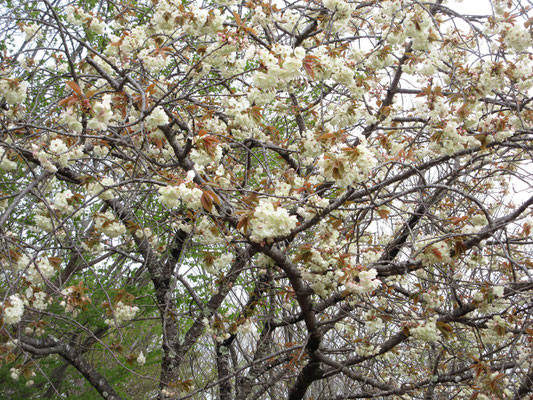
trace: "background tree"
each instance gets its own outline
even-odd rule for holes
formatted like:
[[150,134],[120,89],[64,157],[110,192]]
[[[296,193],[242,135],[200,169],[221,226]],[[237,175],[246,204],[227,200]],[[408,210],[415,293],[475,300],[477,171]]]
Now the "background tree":
[[454,3],[399,0],[372,1],[314,0],[289,2],[140,0],[34,1],[5,0],[1,5],[0,112],[0,297],[0,383],[2,398],[209,399],[318,399],[399,398],[517,399],[527,397],[533,388],[532,262],[532,98],[533,76],[530,1],[488,1],[486,15],[463,15]]

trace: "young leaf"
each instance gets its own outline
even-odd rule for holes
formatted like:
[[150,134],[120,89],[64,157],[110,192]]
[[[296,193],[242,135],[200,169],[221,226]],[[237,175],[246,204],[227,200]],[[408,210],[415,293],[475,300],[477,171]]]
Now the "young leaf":
[[81,89],[77,83],[73,81],[69,81],[65,82],[80,98],[83,97],[83,94]]

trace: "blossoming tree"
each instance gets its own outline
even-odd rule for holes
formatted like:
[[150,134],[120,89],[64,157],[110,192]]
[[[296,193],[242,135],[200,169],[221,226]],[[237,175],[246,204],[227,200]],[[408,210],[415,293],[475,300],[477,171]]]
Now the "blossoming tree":
[[486,1],[487,10],[471,16],[459,13],[456,2],[402,0],[365,1],[353,0],[240,1],[228,0],[50,0],[32,1],[6,0],[0,7],[0,298],[0,398],[151,399],[323,399],[394,398],[521,399],[533,390],[533,261],[532,257],[533,55],[531,4],[514,0]]

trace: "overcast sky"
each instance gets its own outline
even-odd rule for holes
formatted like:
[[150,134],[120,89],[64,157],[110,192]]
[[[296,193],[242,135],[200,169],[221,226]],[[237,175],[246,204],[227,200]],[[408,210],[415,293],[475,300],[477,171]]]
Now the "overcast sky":
[[467,14],[484,15],[493,13],[490,4],[490,0],[474,0],[476,1],[469,0],[457,1],[451,0],[448,4],[449,7],[458,12],[463,14]]

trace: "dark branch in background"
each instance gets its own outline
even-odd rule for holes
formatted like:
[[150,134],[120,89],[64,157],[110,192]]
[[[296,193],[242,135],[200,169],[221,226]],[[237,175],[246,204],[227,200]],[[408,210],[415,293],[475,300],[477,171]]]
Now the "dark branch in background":
[[319,348],[323,338],[323,333],[318,326],[311,296],[313,292],[304,282],[297,267],[291,263],[287,257],[274,247],[261,247],[257,246],[259,250],[274,260],[277,264],[287,275],[292,287],[301,310],[308,334],[307,343],[305,348],[309,355],[309,361],[304,367],[300,373],[295,383],[289,392],[289,400],[296,400],[303,399],[310,385],[322,376],[323,372],[320,366],[320,362],[317,358],[316,353]]
[[304,39],[305,40],[320,33],[322,31],[320,30],[316,31],[318,25],[316,20],[314,20],[306,26],[299,35],[297,35],[294,39],[293,49],[299,46],[303,43]]
[[78,370],[84,377],[98,392],[105,400],[122,400],[103,376],[97,372],[95,368],[85,360],[83,356],[71,346],[67,344],[59,342],[52,338],[40,340],[23,336],[20,339],[19,344],[22,349],[32,354],[41,356],[54,354],[58,354]]
[[533,391],[533,365],[529,370],[527,375],[524,378],[513,400],[516,400],[523,399],[525,396]]

